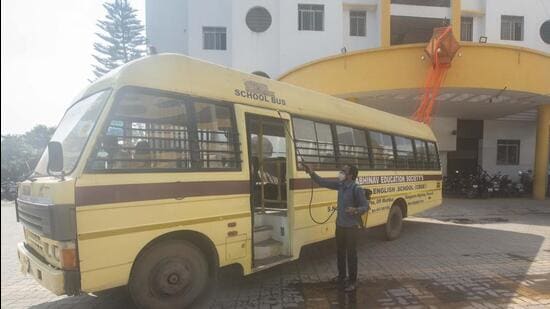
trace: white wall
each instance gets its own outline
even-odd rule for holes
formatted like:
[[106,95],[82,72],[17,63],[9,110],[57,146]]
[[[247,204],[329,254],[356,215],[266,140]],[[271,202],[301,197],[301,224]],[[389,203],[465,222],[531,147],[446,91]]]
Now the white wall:
[[485,11],[486,4],[486,0],[462,0],[461,3],[461,9],[464,10],[473,11],[477,11],[481,12]]
[[[232,67],[247,72],[264,71],[273,78],[304,63],[340,53],[344,46],[348,51],[380,47],[380,0],[199,0],[146,0],[146,18],[147,36],[150,44],[156,47],[159,52],[173,52],[182,53]],[[550,52],[550,44],[544,43],[540,37],[540,27],[543,22],[550,19],[550,0],[462,0],[462,10],[467,11],[485,12],[485,15],[474,17],[473,39],[476,43],[481,35],[488,36],[488,43],[512,44]],[[324,31],[298,31],[298,3],[321,4],[325,5]],[[445,18],[451,18],[451,8],[391,4],[391,15]],[[524,16],[525,26],[524,41],[500,41],[500,18],[503,14]],[[246,13],[252,6],[264,6],[272,16],[272,26],[265,33],[255,33],[249,30],[245,22]],[[221,26],[227,28],[227,51],[203,50],[202,26]],[[349,9],[355,7],[367,7],[367,37],[349,37]]]
[[[488,0],[487,5],[485,10],[486,14],[485,18],[486,22],[486,34],[489,43],[508,44],[532,48],[547,52],[550,52],[550,44],[544,43],[540,36],[540,28],[543,22],[550,19],[550,1],[546,0]],[[524,16],[524,41],[509,41],[500,39],[501,20],[501,15]]]
[[[240,0],[234,2],[233,6],[232,35],[233,40],[232,45],[236,50],[232,55],[232,65],[240,70],[250,73],[257,71],[262,71],[266,73],[271,77],[275,77],[280,73],[279,50],[280,28],[281,19],[278,0]],[[246,24],[246,15],[250,9],[257,6],[261,6],[268,10],[272,19],[272,24],[265,32],[257,33],[250,30]]]
[[[280,34],[280,73],[283,73],[297,66],[316,59],[339,53],[344,45],[342,36],[343,18],[343,7],[341,1],[311,0],[303,1],[291,0],[281,1],[280,6],[281,21]],[[298,31],[298,3],[319,4],[324,4],[324,31]]]
[[[348,51],[358,50],[372,48],[380,47],[380,29],[379,25],[380,23],[377,14],[378,7],[354,5],[353,6],[345,5],[343,13],[343,24],[342,33],[344,45]],[[366,10],[366,37],[350,36],[350,10]]]
[[187,1],[179,0],[165,0],[161,1],[153,0],[146,0],[146,35],[148,39],[148,44],[156,47],[158,52],[187,53],[187,11]]
[[[457,118],[443,117],[433,117],[430,125],[437,139],[441,166],[443,175],[447,176],[447,155],[449,151],[456,151],[456,138],[457,122]],[[453,135],[453,131],[455,132]]]
[[441,117],[434,117],[432,120],[430,127],[431,127],[436,137],[438,142],[438,146],[440,151],[456,151],[456,134],[457,133],[453,134],[453,130],[455,133],[457,129],[457,118]]
[[[536,122],[518,121],[504,121],[488,120],[484,122],[484,132],[482,154],[482,167],[491,174],[499,172],[509,175],[513,180],[518,180],[518,171],[523,170],[533,169],[535,146]],[[520,140],[520,152],[519,165],[496,165],[497,153],[497,139],[503,139]]]

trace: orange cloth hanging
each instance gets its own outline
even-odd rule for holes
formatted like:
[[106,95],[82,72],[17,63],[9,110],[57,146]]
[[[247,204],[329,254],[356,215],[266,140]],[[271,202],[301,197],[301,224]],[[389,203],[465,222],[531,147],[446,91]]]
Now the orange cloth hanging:
[[436,98],[438,95],[441,85],[450,66],[452,60],[460,47],[453,35],[451,27],[441,27],[433,29],[433,34],[425,50],[426,54],[430,57],[432,64],[426,79],[423,93],[420,104],[413,115],[413,119],[429,124],[432,116]]

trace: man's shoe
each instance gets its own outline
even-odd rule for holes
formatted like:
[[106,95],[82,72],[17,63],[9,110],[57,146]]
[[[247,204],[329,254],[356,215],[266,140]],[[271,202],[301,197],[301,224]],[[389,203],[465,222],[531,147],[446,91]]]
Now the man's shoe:
[[329,282],[334,285],[343,285],[345,282],[345,278],[343,278],[338,276],[333,278],[329,281]]
[[348,293],[353,292],[356,290],[356,284],[351,282],[344,288],[344,292]]

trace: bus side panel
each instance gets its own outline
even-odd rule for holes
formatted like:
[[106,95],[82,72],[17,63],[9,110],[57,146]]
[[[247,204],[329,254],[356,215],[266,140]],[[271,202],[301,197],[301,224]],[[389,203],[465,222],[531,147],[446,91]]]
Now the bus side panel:
[[[415,214],[434,207],[440,206],[442,202],[441,183],[441,173],[432,173],[423,176],[425,180],[402,183],[374,184],[362,184],[363,188],[371,189],[374,193],[371,197],[370,209],[366,219],[366,227],[373,227],[386,224],[390,208],[398,198],[406,201],[408,216]],[[312,219],[309,213],[309,208],[311,189],[304,188],[303,183],[299,189],[292,190],[292,197],[295,213],[293,253],[297,258],[302,246],[334,237],[336,213],[324,224],[316,224],[313,219],[320,222],[327,220],[330,213],[330,207],[336,207],[337,191],[320,188],[314,188],[311,205]],[[421,171],[387,172],[364,171],[361,175],[373,176],[396,175],[409,175],[418,176]],[[309,181],[309,177],[305,177],[300,173],[301,179],[293,179],[294,183]],[[333,172],[317,172],[321,177],[330,177]]]
[[[337,206],[337,191],[317,187],[313,191],[313,197],[311,201],[311,217],[310,212],[311,185],[309,176],[301,172],[299,173],[300,179],[291,179],[291,193],[292,205],[294,209],[293,244],[293,254],[295,258],[299,257],[300,250],[302,246],[332,238],[334,237],[336,216],[336,212],[329,218],[332,212],[332,208]],[[325,172],[317,172],[323,177],[327,177],[333,173],[328,174]],[[316,224],[313,219],[319,222],[328,221],[323,224]]]
[[421,186],[426,186],[425,187],[414,192],[409,193],[406,200],[408,207],[408,215],[410,216],[424,211],[442,205],[442,199],[441,180],[430,180],[428,181],[421,182],[414,184]]
[[80,206],[77,209],[78,248],[80,264],[82,290],[88,292],[97,291],[127,284],[132,265],[140,251],[151,241],[167,233],[185,230],[195,231],[204,235],[215,245],[218,254],[220,266],[236,263],[241,264],[246,274],[251,268],[250,256],[251,248],[251,224],[249,202],[249,193],[229,195],[187,197],[181,200],[173,199],[151,200]]

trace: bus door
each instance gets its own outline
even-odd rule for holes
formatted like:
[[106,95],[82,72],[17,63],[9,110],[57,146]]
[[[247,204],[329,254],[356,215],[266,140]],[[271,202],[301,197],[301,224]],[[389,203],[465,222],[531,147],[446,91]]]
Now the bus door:
[[288,192],[287,166],[289,152],[283,119],[247,114],[246,118],[248,146],[249,152],[251,199],[251,208],[253,215],[253,266],[256,270],[277,264],[290,258],[290,244],[288,206],[287,200]]

